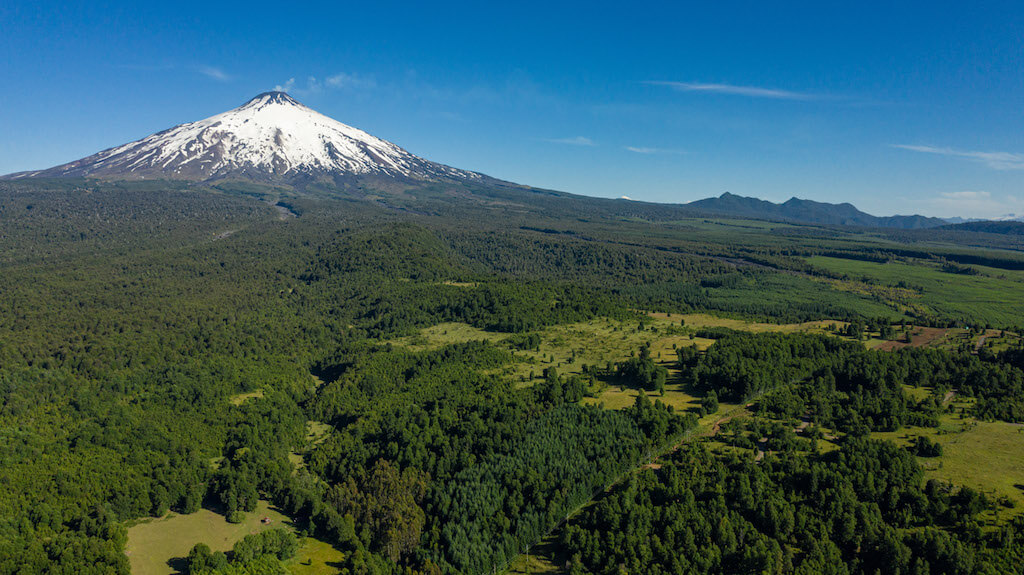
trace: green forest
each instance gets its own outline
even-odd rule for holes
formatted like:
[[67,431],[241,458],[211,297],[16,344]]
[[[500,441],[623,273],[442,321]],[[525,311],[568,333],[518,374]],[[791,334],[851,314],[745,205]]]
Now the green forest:
[[[333,549],[332,571],[355,574],[474,574],[516,572],[526,553],[546,541],[549,569],[572,574],[667,573],[1010,573],[1024,570],[1024,477],[1007,472],[994,479],[1015,487],[1003,492],[937,478],[952,433],[977,423],[1024,424],[1024,257],[1013,239],[979,231],[873,230],[705,217],[674,208],[496,189],[484,201],[461,204],[426,188],[399,200],[309,194],[258,186],[41,180],[0,186],[0,574],[126,574],[132,571],[131,529],[144,522],[207,510],[233,526],[253,519],[263,501],[289,520],[222,546],[197,536],[187,552],[168,557],[167,573],[237,574],[304,573],[303,552],[315,543]],[[622,354],[579,365],[590,340],[557,359],[545,356],[551,330],[586,324],[615,326],[606,338],[636,336]],[[416,349],[394,343],[449,322],[492,336]],[[723,326],[687,326],[684,313],[720,318]],[[726,323],[778,326],[780,331],[729,328]],[[606,400],[613,393],[630,398],[619,409]],[[782,328],[815,322],[815,333]],[[917,345],[930,332],[947,338]],[[911,434],[903,444],[884,434]]]

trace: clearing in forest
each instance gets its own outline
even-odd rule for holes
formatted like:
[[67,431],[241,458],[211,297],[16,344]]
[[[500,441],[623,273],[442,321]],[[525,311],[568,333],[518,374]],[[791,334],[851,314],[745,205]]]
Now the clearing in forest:
[[264,397],[264,392],[261,388],[257,390],[234,395],[229,398],[229,402],[233,405],[238,406],[243,404],[250,399],[259,399]]
[[[255,511],[246,513],[243,522],[236,524],[228,523],[225,516],[204,508],[192,514],[183,515],[171,512],[163,517],[144,520],[130,527],[127,533],[126,553],[129,558],[132,575],[167,575],[182,571],[183,560],[196,543],[206,543],[214,551],[229,551],[235,543],[247,535],[283,527],[291,528],[291,520],[264,501],[260,500]],[[269,524],[262,524],[263,517],[271,519]]]
[[[186,556],[196,543],[206,543],[214,551],[230,551],[236,542],[248,535],[279,528],[294,529],[290,519],[266,501],[260,500],[255,511],[246,513],[243,522],[236,524],[229,523],[224,516],[207,509],[201,509],[195,513],[184,515],[169,512],[165,517],[142,520],[129,528],[126,549],[133,575],[167,575],[184,572]],[[284,562],[287,569],[295,575],[326,575],[338,572],[336,565],[344,559],[344,553],[323,541],[307,537],[301,540],[296,556]],[[270,519],[268,523],[263,522],[264,518]]]
[[[580,374],[584,365],[605,367],[609,364],[625,360],[646,344],[650,345],[652,358],[666,365],[676,360],[675,348],[695,345],[702,350],[710,346],[715,340],[696,337],[693,332],[702,328],[723,327],[737,330],[759,332],[771,331],[788,332],[826,333],[830,325],[844,326],[845,322],[821,321],[792,324],[769,324],[703,314],[646,313],[642,318],[623,320],[601,317],[585,322],[546,327],[535,331],[541,342],[535,349],[517,350],[515,362],[501,371],[525,384],[541,377],[545,368],[554,367],[561,375]],[[515,334],[488,331],[457,322],[448,322],[422,329],[414,335],[388,340],[392,344],[416,351],[436,349],[445,345],[481,340],[498,344]]]
[[996,499],[1004,497],[1013,503],[1013,507],[1005,510],[1001,518],[1024,513],[1024,425],[997,421],[993,422],[979,421],[965,414],[973,404],[973,399],[957,397],[950,402],[954,412],[941,415],[939,428],[919,427],[906,427],[894,432],[872,432],[873,438],[890,440],[901,446],[910,446],[917,437],[924,436],[942,445],[943,451],[941,456],[918,458],[927,479],[937,479],[956,485],[968,486]]

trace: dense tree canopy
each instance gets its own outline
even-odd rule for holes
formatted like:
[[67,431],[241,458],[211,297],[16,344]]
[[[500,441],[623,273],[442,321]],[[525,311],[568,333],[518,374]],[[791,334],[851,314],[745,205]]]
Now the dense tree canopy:
[[[856,331],[888,327],[909,313],[934,324],[964,322],[955,310],[909,308],[886,295],[897,286],[834,291],[827,282],[846,280],[805,262],[817,254],[854,258],[920,257],[912,246],[880,251],[878,237],[842,239],[839,231],[770,230],[704,221],[700,233],[647,206],[586,205],[572,212],[552,198],[536,200],[545,209],[516,207],[512,192],[499,204],[469,209],[440,199],[411,209],[367,200],[286,198],[297,219],[280,220],[271,204],[292,191],[225,185],[212,189],[156,182],[127,183],[77,182],[0,184],[0,509],[0,573],[128,573],[125,522],[210,507],[236,522],[267,498],[291,515],[300,534],[316,536],[346,552],[342,568],[352,573],[486,573],[502,567],[586,502],[687,435],[697,420],[638,393],[635,405],[619,411],[581,404],[593,376],[652,392],[676,383],[646,347],[583,376],[559,374],[554,365],[528,387],[500,373],[522,351],[539,349],[538,328],[605,317],[640,322],[642,308],[676,313],[702,310],[772,321],[853,319]],[[680,449],[660,471],[643,471],[584,512],[564,533],[577,571],[722,572],[736,569],[813,572],[997,572],[1019,561],[1019,524],[979,535],[977,513],[992,503],[959,487],[925,484],[909,452],[861,438],[867,431],[934,423],[940,402],[909,400],[903,384],[974,397],[977,417],[1024,422],[1021,350],[973,354],[908,349],[885,355],[833,337],[735,333],[722,329],[684,332],[717,340],[707,353],[679,347],[680,383],[693,383],[708,414],[722,402],[755,401],[764,418],[807,418],[849,436],[837,454],[820,455],[782,430],[769,435],[782,453],[761,464],[712,457],[700,447]],[[195,573],[278,573],[297,545],[294,535],[271,531],[219,554],[198,545],[185,560]],[[384,341],[449,320],[504,334],[493,339],[412,351]],[[992,250],[972,255],[948,248],[941,256],[954,263],[1014,270],[1018,259]],[[315,443],[305,439],[311,423],[325,430]],[[913,448],[925,456],[936,450],[923,440]]]

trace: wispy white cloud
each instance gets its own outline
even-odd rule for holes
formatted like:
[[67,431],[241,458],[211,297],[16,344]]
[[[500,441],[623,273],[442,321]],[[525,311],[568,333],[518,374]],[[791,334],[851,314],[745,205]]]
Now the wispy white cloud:
[[294,77],[283,84],[278,84],[274,90],[290,92],[300,95],[318,94],[328,90],[346,90],[350,91],[371,89],[376,87],[376,81],[371,77],[361,76],[356,74],[338,73],[322,80],[314,76],[308,76],[303,84],[298,83]]
[[542,140],[551,143],[570,145],[592,147],[597,145],[592,139],[582,136],[574,136],[576,137],[558,138],[545,138]]
[[687,153],[685,150],[637,146],[625,146],[625,149],[635,153],[649,155],[683,155]]
[[218,81],[225,82],[230,81],[234,78],[219,66],[169,62],[153,64],[119,64],[113,65],[119,69],[146,72],[180,71],[196,73]]
[[231,77],[218,67],[208,66],[198,66],[198,72],[208,77],[218,81],[225,82],[231,80]]
[[927,201],[934,207],[935,213],[968,218],[999,218],[1014,214],[1024,215],[1024,198],[1008,195],[996,196],[987,191],[970,190],[966,191],[943,192]]
[[941,198],[952,201],[990,201],[991,197],[991,193],[987,191],[958,191],[956,192],[945,192],[940,194]]
[[1024,169],[1024,154],[1007,152],[977,151],[960,150],[947,147],[939,147],[924,145],[913,145],[895,144],[890,147],[901,149],[970,160],[984,164],[993,169],[1000,170],[1019,170]]
[[755,98],[786,100],[810,100],[821,99],[819,95],[772,88],[715,83],[684,82],[668,81],[649,81],[645,84],[668,87],[680,92],[687,92],[717,94],[741,96]]
[[376,87],[376,81],[371,77],[360,76],[356,74],[340,73],[327,77],[324,83],[327,87],[339,89],[366,89]]

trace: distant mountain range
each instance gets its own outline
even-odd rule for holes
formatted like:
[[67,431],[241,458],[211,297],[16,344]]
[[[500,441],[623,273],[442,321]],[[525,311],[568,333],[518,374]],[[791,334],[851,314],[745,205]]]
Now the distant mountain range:
[[900,215],[881,217],[862,212],[850,203],[833,204],[801,199],[795,197],[780,204],[756,198],[740,196],[727,192],[716,198],[709,198],[688,203],[687,206],[707,213],[735,216],[825,225],[842,225],[887,228],[914,229],[938,227],[950,223],[943,219],[918,215]]
[[[234,109],[203,120],[181,124],[130,143],[105,150],[79,160],[43,170],[16,173],[0,177],[7,180],[46,178],[94,178],[106,180],[181,180],[214,184],[221,182],[251,182],[305,189],[356,190],[363,198],[376,192],[431,188],[451,201],[477,200],[490,205],[496,200],[528,203],[551,198],[576,199],[576,209],[593,209],[598,203],[606,210],[621,203],[531,188],[433,162],[414,155],[396,145],[311,110],[284,92],[265,92]],[[682,205],[632,203],[626,211],[653,214],[708,214],[813,224],[910,229],[931,228],[964,222],[916,215],[879,217],[862,212],[849,203],[833,204],[793,198],[781,204],[726,192],[717,198],[709,198]],[[1011,215],[1001,219],[1013,220],[1018,217]]]
[[952,224],[956,224],[976,222],[1024,222],[1024,214],[1018,214],[1010,213],[1000,216],[986,219],[976,218],[964,218],[958,217],[946,218],[946,221]]

